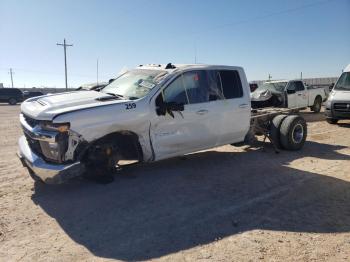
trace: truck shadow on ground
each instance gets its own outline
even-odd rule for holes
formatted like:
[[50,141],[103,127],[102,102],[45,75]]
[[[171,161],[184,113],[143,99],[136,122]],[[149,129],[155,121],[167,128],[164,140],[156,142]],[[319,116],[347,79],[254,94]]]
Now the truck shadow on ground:
[[143,260],[155,258],[197,246],[213,242],[217,239],[254,229],[263,229],[279,231],[328,233],[341,232],[350,232],[350,183],[343,180],[311,172],[307,172],[287,167],[291,161],[307,156],[315,157],[315,170],[317,167],[317,159],[327,159],[331,165],[337,165],[336,161],[350,161],[350,156],[338,152],[346,147],[307,142],[303,151],[274,154],[272,148],[267,148],[266,152],[259,150],[247,152],[226,152],[208,151],[190,155],[184,160],[177,158],[145,165],[125,168],[115,182],[107,185],[99,185],[83,180],[76,180],[64,185],[50,186],[36,183],[32,200],[59,223],[63,230],[75,241],[85,247],[95,255],[100,257],[127,260]]
[[339,125],[337,126],[348,128],[350,128],[350,123],[348,122],[344,122],[346,123],[342,122],[337,124]]

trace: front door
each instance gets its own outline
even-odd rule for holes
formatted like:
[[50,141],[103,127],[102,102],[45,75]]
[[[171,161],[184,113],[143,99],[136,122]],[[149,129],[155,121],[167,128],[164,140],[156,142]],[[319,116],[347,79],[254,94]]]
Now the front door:
[[307,90],[305,88],[304,83],[303,85],[302,81],[295,81],[296,88],[296,92],[297,106],[299,108],[307,107],[308,105],[308,97]]
[[180,75],[166,87],[158,96],[156,100],[156,105],[162,102],[174,102],[180,104],[184,104],[184,111],[173,111],[173,116],[169,114],[161,115],[155,113],[155,116],[151,122],[151,138],[156,160],[184,154],[213,147],[220,142],[217,129],[221,124],[220,110],[218,109],[218,105],[212,96],[210,96],[207,78],[207,72],[203,70],[188,71]]
[[287,96],[288,108],[296,108],[298,107],[296,91],[296,85],[294,81],[288,83],[286,88],[287,92]]

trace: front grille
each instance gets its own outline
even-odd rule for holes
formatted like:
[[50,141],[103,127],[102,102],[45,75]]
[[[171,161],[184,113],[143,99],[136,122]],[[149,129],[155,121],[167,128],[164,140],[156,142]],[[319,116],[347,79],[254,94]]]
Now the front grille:
[[39,124],[39,121],[29,117],[30,116],[27,116],[23,114],[23,116],[28,125],[32,127],[32,128]]
[[334,106],[334,110],[340,112],[350,112],[350,103],[335,103]]

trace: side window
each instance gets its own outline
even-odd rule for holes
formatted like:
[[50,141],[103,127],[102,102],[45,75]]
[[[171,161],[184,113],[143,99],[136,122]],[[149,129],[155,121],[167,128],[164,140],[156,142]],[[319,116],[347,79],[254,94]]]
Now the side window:
[[[238,72],[232,71],[225,71],[207,70],[209,71],[201,70],[186,72],[180,75],[163,90],[164,102],[173,102],[187,104],[205,103],[211,101],[221,100],[225,99],[225,94],[224,85],[226,88],[226,98],[243,97],[243,92]],[[222,85],[222,77],[224,77],[225,83]]]
[[290,90],[296,90],[296,83],[294,82],[289,82],[287,89]]
[[166,88],[163,91],[164,101],[167,102],[173,102],[185,104],[188,104],[188,101],[186,91],[182,83],[183,81],[181,77],[182,76],[179,76]]
[[220,78],[220,74],[219,72],[214,70],[209,70],[211,71],[207,71],[207,75],[209,91],[209,101],[221,100],[225,99],[223,92]]
[[227,99],[235,98],[239,98],[243,96],[243,91],[241,82],[238,71],[225,70],[221,70],[223,71],[218,71],[220,72],[220,76],[224,97]]
[[297,81],[295,82],[296,88],[297,93],[299,91],[304,91],[305,89],[303,83],[299,81]]
[[198,70],[197,71],[193,71],[187,72],[181,75],[180,77],[183,81],[183,85],[186,90],[188,97],[189,103],[191,104],[207,102],[209,101],[209,87],[207,78],[206,73],[206,71],[202,71]]

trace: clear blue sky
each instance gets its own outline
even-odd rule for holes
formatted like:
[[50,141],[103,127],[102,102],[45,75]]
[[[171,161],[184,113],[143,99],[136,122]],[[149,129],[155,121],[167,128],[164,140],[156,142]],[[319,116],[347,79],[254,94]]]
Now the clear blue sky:
[[64,71],[63,48],[55,45],[65,38],[75,46],[68,48],[68,76],[69,86],[76,87],[82,84],[96,81],[96,60],[99,59],[99,80],[108,80],[124,68],[131,68],[139,64],[152,63],[193,63],[197,45],[197,62],[211,64],[239,65],[245,68],[249,80],[266,79],[269,72],[275,78],[297,78],[302,70],[305,77],[338,76],[343,68],[350,63],[350,0],[263,0],[222,0],[212,1],[190,0],[129,0],[120,1],[54,0],[50,1],[40,0],[0,0],[0,81],[9,87],[10,83],[9,67],[14,69],[14,83],[16,87],[47,86],[64,87]]

